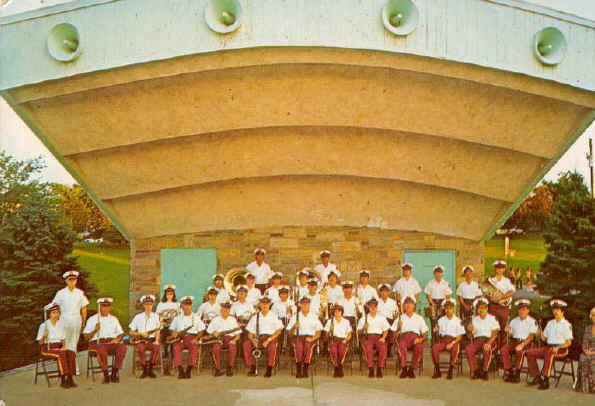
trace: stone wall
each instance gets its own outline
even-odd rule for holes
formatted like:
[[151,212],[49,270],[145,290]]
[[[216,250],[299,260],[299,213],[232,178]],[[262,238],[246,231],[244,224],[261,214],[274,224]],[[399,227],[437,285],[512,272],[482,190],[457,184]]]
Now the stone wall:
[[344,279],[357,280],[357,274],[363,267],[372,271],[371,282],[375,284],[382,282],[394,283],[401,273],[401,258],[404,249],[456,249],[457,282],[461,279],[461,267],[466,264],[472,264],[477,271],[477,278],[483,271],[483,242],[454,238],[428,233],[408,232],[369,227],[362,228],[346,227],[280,227],[274,228],[203,232],[171,236],[157,237],[131,241],[131,263],[130,294],[131,311],[137,311],[137,300],[143,293],[160,291],[160,250],[164,248],[217,248],[218,272],[225,272],[234,267],[244,266],[253,260],[253,250],[260,246],[267,250],[265,261],[270,264],[273,270],[280,271],[287,275],[286,281],[292,280],[298,269],[319,263],[319,252],[324,249],[332,250],[331,261],[335,263],[343,274]]

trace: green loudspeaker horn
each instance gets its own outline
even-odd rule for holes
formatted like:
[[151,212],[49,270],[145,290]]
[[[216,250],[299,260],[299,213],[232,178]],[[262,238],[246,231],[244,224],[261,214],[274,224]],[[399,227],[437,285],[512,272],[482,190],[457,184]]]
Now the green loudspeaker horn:
[[567,43],[563,34],[557,28],[551,27],[547,27],[536,33],[533,40],[533,51],[536,58],[542,63],[546,65],[557,65],[564,59],[567,49]]
[[418,24],[419,16],[419,12],[417,7],[412,0],[389,0],[383,8],[382,11],[382,20],[384,25],[387,30],[396,35],[408,35],[415,29]]
[[205,20],[210,29],[218,33],[223,34],[232,32],[239,28],[242,18],[243,11],[239,0],[209,0],[205,8]]
[[80,37],[77,29],[74,25],[67,23],[62,23],[53,27],[47,39],[47,45],[50,55],[55,59],[62,62],[74,61],[80,54]]

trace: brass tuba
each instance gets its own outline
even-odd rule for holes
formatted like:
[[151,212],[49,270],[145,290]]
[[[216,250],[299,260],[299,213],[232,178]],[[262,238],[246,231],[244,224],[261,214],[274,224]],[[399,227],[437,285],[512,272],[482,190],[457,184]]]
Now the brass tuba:
[[236,289],[238,285],[246,284],[246,279],[245,275],[249,272],[245,268],[241,267],[231,268],[225,275],[224,280],[224,286],[228,292],[231,297],[237,297]]

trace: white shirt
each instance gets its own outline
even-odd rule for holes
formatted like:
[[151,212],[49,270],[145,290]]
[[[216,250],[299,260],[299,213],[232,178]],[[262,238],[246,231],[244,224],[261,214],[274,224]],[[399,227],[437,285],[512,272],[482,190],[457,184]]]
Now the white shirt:
[[211,320],[215,317],[221,315],[220,307],[220,303],[216,302],[212,305],[207,301],[202,303],[197,310],[196,314],[202,319]]
[[465,334],[465,329],[460,318],[455,315],[450,319],[445,315],[438,319],[439,335],[442,336],[449,336],[455,338],[461,335]]
[[365,305],[370,299],[374,298],[378,299],[378,295],[376,290],[369,284],[365,286],[365,287],[361,285],[358,286],[357,291],[357,295],[363,305]]
[[521,320],[517,315],[510,323],[510,334],[512,338],[519,340],[524,340],[528,338],[530,334],[536,334],[538,329],[536,321],[533,317],[529,316],[526,317],[525,320]]
[[516,288],[515,287],[508,278],[503,276],[501,280],[498,281],[496,277],[489,278],[489,281],[494,285],[501,291],[504,293],[508,293],[510,291],[516,292]]
[[474,299],[479,296],[482,296],[482,292],[477,282],[472,280],[469,284],[465,280],[457,287],[456,294],[464,299],[471,300],[469,299]]
[[160,313],[166,310],[170,310],[173,309],[177,311],[178,313],[181,311],[179,302],[159,302],[157,305],[156,309],[156,313]]
[[393,291],[397,293],[402,301],[407,296],[414,297],[421,292],[421,288],[418,282],[415,278],[411,277],[408,279],[402,277],[394,284]]
[[[232,329],[239,328],[239,325],[235,317],[228,315],[228,317],[224,319],[222,316],[216,316],[209,324],[206,330],[207,334],[212,334],[216,332],[220,333]],[[225,335],[235,336],[242,333],[241,329],[234,332]]]
[[252,305],[254,306],[257,304],[261,297],[261,293],[259,289],[255,287],[251,287],[253,288],[249,288],[246,301]]
[[398,324],[401,319],[401,329],[400,333],[402,334],[407,332],[411,332],[421,336],[428,331],[428,327],[423,317],[417,313],[413,313],[410,318],[405,312],[398,317],[400,318],[395,319],[391,328],[392,331],[398,331]]
[[93,341],[99,339],[111,339],[116,338],[124,333],[119,321],[115,316],[109,314],[105,317],[100,317],[99,312],[89,318],[83,331],[84,334],[88,334],[94,331],[95,327],[98,322],[100,323],[100,330],[91,337],[89,341]]
[[375,317],[370,314],[367,315],[367,321],[365,317],[360,318],[358,325],[358,330],[363,330],[366,320],[368,325],[367,334],[383,334],[383,332],[387,330],[391,327],[385,317],[377,313]]
[[171,327],[172,330],[179,332],[184,330],[190,326],[193,326],[187,332],[187,334],[197,334],[202,331],[204,331],[206,327],[202,320],[197,314],[193,313],[187,316],[182,313],[173,320]]
[[296,307],[292,299],[288,299],[284,302],[280,300],[272,305],[271,311],[275,313],[279,318],[282,318],[287,317],[289,307],[290,309],[291,307],[291,315],[293,315],[297,312]]
[[[334,316],[332,320],[333,328],[332,336],[338,338],[343,339],[347,338],[347,336],[352,330],[350,322],[342,316],[340,323]],[[331,326],[331,319],[329,319],[324,327],[324,331],[330,334]]]
[[357,317],[356,310],[361,314],[363,311],[360,303],[358,297],[352,296],[348,299],[344,297],[337,303],[342,306],[343,306],[344,310],[343,317]]
[[63,323],[59,318],[54,326],[49,319],[39,325],[36,341],[40,341],[42,339],[46,329],[48,330],[48,336],[45,341],[45,343],[60,343],[67,338],[66,337]]
[[564,344],[568,340],[573,340],[572,326],[564,317],[562,320],[558,321],[554,319],[550,320],[547,324],[545,329],[543,332],[543,336],[547,338],[547,345],[560,345]]
[[341,274],[337,269],[335,264],[329,262],[327,267],[326,267],[322,264],[320,264],[316,265],[314,269],[321,277],[322,283],[327,283],[328,281],[328,276],[331,271],[335,271],[336,274],[337,272],[339,279],[341,275]]
[[428,295],[433,299],[445,299],[447,295],[452,295],[452,290],[447,282],[442,278],[439,283],[435,278],[429,281],[424,290],[424,292]]
[[496,318],[492,314],[487,314],[485,319],[482,319],[479,315],[472,317],[473,335],[475,337],[483,337],[490,338],[493,330],[500,330],[500,326]]
[[53,300],[55,302],[60,306],[60,310],[61,316],[71,317],[76,316],[80,316],[80,310],[89,304],[89,302],[83,291],[80,289],[76,288],[71,291],[67,286],[57,292]]
[[271,286],[265,291],[265,295],[271,299],[272,303],[274,303],[280,300],[279,294],[279,290],[281,286],[277,287]]
[[[314,312],[311,311],[306,315],[302,312],[299,313],[299,336],[315,336],[316,332],[321,331],[323,327],[318,317]],[[286,328],[288,331],[291,330],[296,323],[296,314],[291,319]],[[297,328],[296,331],[297,334]]]
[[331,287],[329,284],[327,287],[327,291],[328,299],[329,303],[335,304],[339,302],[344,296],[342,287],[338,285],[335,285],[335,287]]
[[230,313],[233,316],[243,319],[247,319],[256,311],[253,305],[247,302],[236,301],[232,305]]
[[247,325],[246,330],[251,333],[256,335],[257,331],[257,316],[258,318],[258,331],[260,335],[272,335],[278,330],[283,329],[283,324],[275,312],[269,311],[265,317],[262,312],[261,312],[253,317]]
[[298,298],[301,298],[309,293],[308,285],[307,284],[303,286],[298,284],[297,288],[297,292]]
[[218,292],[216,300],[219,303],[230,301],[230,296],[226,288],[224,287],[220,288],[214,288],[218,290]]
[[377,311],[382,315],[388,319],[395,319],[395,313],[398,309],[397,302],[391,298],[387,298],[386,302],[381,298],[378,299]]
[[306,297],[310,298],[310,311],[315,313],[317,315],[315,316],[320,316],[321,308],[321,298],[319,294],[318,293],[314,295],[307,294]]
[[[153,312],[147,317],[146,313],[143,312],[136,315],[130,323],[129,326],[130,329],[140,333],[147,332],[156,329],[160,329],[160,323],[159,316]],[[155,333],[151,333],[148,337],[155,337]]]
[[246,269],[250,272],[255,276],[255,284],[265,284],[269,283],[269,279],[273,276],[274,273],[266,262],[264,262],[259,266],[255,260],[246,266]]

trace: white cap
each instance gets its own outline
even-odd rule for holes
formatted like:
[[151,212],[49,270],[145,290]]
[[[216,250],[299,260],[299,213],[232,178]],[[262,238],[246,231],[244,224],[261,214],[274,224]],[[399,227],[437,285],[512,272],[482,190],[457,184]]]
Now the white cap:
[[330,256],[331,254],[332,253],[328,250],[322,250],[320,253],[320,257],[325,256],[325,255]]
[[561,299],[559,299],[555,298],[555,299],[550,300],[549,305],[552,307],[558,307],[563,308],[567,307],[567,302]]
[[377,288],[378,290],[379,291],[384,288],[388,289],[389,291],[391,290],[391,286],[389,284],[385,283],[380,283],[382,284],[379,284]]
[[220,279],[224,280],[225,278],[223,274],[215,274],[212,276],[212,280],[214,281],[219,278]]
[[440,271],[444,272],[444,268],[443,265],[436,265],[435,267],[434,265],[433,271],[434,273],[439,270],[442,270]]
[[101,297],[103,298],[98,298],[97,301],[98,304],[109,304],[113,303],[114,299],[111,297]]
[[493,266],[496,267],[500,266],[501,267],[505,267],[507,265],[506,261],[502,260],[497,260],[493,262]]
[[471,270],[471,272],[474,272],[474,270],[473,266],[469,265],[465,265],[462,269],[462,273],[464,274],[467,269]]
[[353,287],[354,285],[353,281],[351,280],[346,280],[341,283],[343,287],[349,286]]
[[338,269],[334,269],[332,270],[328,273],[328,277],[330,277],[331,274],[333,274],[338,278],[340,278],[341,274],[342,273],[337,270]]
[[151,302],[155,302],[155,296],[153,295],[144,295],[140,297],[140,302],[143,303],[150,300]]
[[254,251],[254,255],[258,254],[259,253],[266,254],[266,250],[262,248],[256,248]]
[[166,284],[168,285],[164,285],[163,291],[165,292],[166,290],[171,289],[175,291],[177,287],[176,286],[175,284]]
[[298,276],[303,274],[304,275],[309,276],[311,270],[312,269],[307,267],[297,272],[297,274]]
[[444,301],[444,305],[446,305],[448,303],[452,304],[455,308],[456,307],[456,303],[454,299],[450,298],[449,298]]
[[245,278],[252,277],[250,278],[255,278],[254,274],[250,272],[246,272],[244,275]]
[[283,277],[283,273],[276,271],[278,272],[274,272],[271,278],[271,279],[275,277],[278,277],[282,279]]
[[245,289],[243,290],[249,291],[249,289],[247,285],[243,284],[236,286],[236,291],[239,291],[241,289]]
[[404,302],[409,299],[410,300],[415,304],[416,304],[416,300],[414,296],[407,295],[409,296],[405,296],[402,300],[402,303],[406,303]]
[[525,306],[531,306],[531,302],[529,299],[525,298],[522,298],[515,301],[514,304],[516,307]]
[[184,303],[185,301],[189,301],[193,302],[194,300],[194,296],[184,296],[180,299],[180,303]]
[[360,277],[361,275],[365,275],[370,276],[370,271],[365,269],[362,269],[359,273]]
[[413,269],[413,265],[409,262],[405,263],[400,267],[403,269],[406,267],[410,268],[411,270]]
[[44,306],[44,310],[46,311],[55,310],[53,309],[58,309],[59,311],[60,307],[59,304],[55,302],[52,302]]
[[73,276],[77,278],[78,278],[79,274],[79,272],[74,270],[70,270],[72,271],[67,271],[63,273],[62,277],[64,278],[62,279],[67,279],[69,277]]
[[485,298],[483,297],[477,297],[473,302],[473,307],[477,307],[480,303],[481,304],[489,305],[489,301]]

